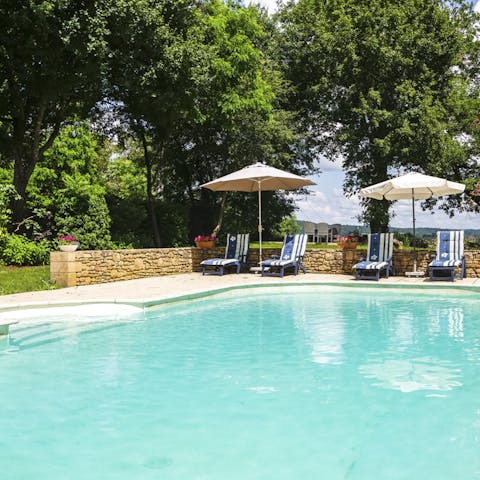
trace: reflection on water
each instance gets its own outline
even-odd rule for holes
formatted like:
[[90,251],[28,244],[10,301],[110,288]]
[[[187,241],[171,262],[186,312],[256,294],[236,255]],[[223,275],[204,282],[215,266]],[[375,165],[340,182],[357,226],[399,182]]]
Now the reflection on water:
[[9,335],[0,335],[0,350],[3,350],[8,348],[10,343],[9,340]]
[[450,305],[448,308],[442,308],[435,304],[431,304],[429,312],[428,332],[433,335],[447,334],[450,338],[463,339],[464,335],[464,310],[458,307],[455,308]]
[[295,313],[295,321],[296,327],[302,330],[305,336],[305,342],[311,349],[310,355],[313,362],[319,364],[342,364],[344,336],[344,320],[338,309],[338,304],[333,302],[329,305],[323,305],[321,309],[317,311],[315,315],[307,315],[304,309],[298,309]]
[[449,391],[456,387],[462,386],[460,379],[462,371],[458,362],[453,363],[445,358],[457,352],[455,345],[451,339],[462,340],[464,336],[464,309],[449,302],[429,299],[418,300],[414,303],[407,300],[389,303],[389,312],[382,312],[383,323],[379,325],[380,330],[376,345],[372,345],[367,356],[357,369],[363,377],[373,380],[372,385],[378,387],[400,391],[406,393],[422,390],[441,391]]
[[354,364],[359,378],[368,379],[372,386],[408,393],[418,391],[445,392],[462,386],[463,378],[462,348],[458,342],[464,342],[464,316],[469,307],[463,302],[459,303],[453,299],[434,297],[418,298],[414,303],[409,296],[370,295],[363,297],[350,297],[338,299],[334,296],[306,311],[302,307],[295,309],[295,326],[302,333],[305,346],[310,350],[308,354],[311,361],[317,364],[336,366]]
[[341,363],[343,350],[342,346],[344,333],[344,327],[343,322],[339,321],[334,324],[330,324],[328,329],[316,324],[313,329],[308,332],[312,350],[311,354],[313,363],[325,364],[329,363],[334,364]]
[[372,385],[384,388],[396,390],[406,393],[423,390],[448,391],[463,384],[458,380],[461,370],[452,366],[447,362],[434,358],[424,357],[424,358],[397,360],[387,360],[382,363],[362,365],[358,369],[361,374],[366,378],[375,380]]
[[459,309],[449,311],[448,319],[448,328],[449,336],[456,338],[464,338],[463,319],[463,311]]

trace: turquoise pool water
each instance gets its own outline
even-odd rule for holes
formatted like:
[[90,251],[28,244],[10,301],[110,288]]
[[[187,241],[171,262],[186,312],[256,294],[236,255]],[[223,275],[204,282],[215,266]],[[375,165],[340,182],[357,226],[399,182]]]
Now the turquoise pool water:
[[3,479],[159,479],[163,480],[328,479],[423,479],[480,479],[480,295],[469,293],[321,287],[304,289],[279,288],[266,291],[247,290],[159,308],[113,320],[55,317],[23,323],[12,328],[10,346],[0,351],[0,469]]

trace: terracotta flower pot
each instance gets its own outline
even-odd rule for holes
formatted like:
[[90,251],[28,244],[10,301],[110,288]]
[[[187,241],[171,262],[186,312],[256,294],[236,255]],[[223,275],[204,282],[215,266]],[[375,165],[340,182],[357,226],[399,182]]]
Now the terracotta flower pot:
[[203,240],[199,241],[196,241],[196,244],[197,248],[214,248],[216,244],[216,241],[214,240]]
[[356,249],[358,242],[340,242],[342,243],[338,243],[338,249],[342,250],[345,249]]

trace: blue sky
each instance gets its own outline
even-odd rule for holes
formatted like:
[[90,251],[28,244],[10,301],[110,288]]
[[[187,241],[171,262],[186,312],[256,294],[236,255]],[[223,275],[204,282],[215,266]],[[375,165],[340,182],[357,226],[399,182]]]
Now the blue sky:
[[[357,224],[356,216],[361,212],[358,197],[348,198],[343,194],[343,187],[344,175],[339,161],[333,162],[323,158],[319,163],[322,174],[310,177],[318,185],[309,189],[310,195],[295,197],[298,210],[296,214],[298,219],[319,222],[350,224]],[[480,229],[480,214],[470,213],[457,213],[454,218],[450,218],[438,209],[433,212],[423,212],[418,201],[416,211],[417,227],[446,228],[471,228]],[[394,204],[393,211],[395,215],[391,223],[394,227],[411,227],[412,223],[411,201],[399,201]],[[251,3],[260,4],[268,9],[271,14],[276,10],[276,0],[255,0]]]

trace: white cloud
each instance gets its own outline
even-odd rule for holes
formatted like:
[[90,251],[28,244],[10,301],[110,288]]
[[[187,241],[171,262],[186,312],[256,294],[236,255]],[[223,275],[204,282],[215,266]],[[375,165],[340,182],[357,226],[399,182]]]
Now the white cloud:
[[317,166],[320,168],[321,172],[342,171],[343,171],[342,161],[341,158],[337,157],[335,159],[331,160],[327,159],[328,158],[322,155],[317,161]]
[[358,224],[356,218],[360,211],[359,202],[357,198],[347,198],[341,189],[337,188],[328,194],[321,191],[314,191],[309,195],[297,196],[296,205],[299,209],[296,213],[298,219],[311,221],[316,223],[323,222],[331,224],[335,223],[346,224]]

